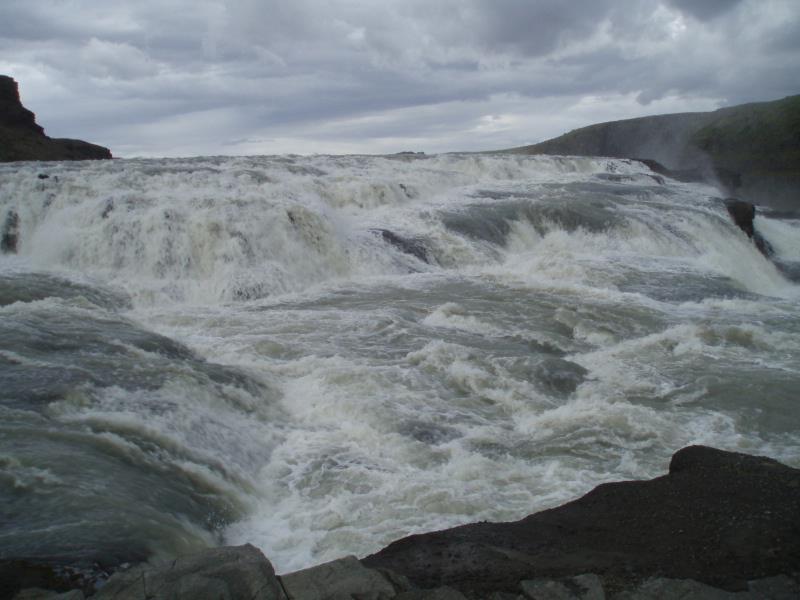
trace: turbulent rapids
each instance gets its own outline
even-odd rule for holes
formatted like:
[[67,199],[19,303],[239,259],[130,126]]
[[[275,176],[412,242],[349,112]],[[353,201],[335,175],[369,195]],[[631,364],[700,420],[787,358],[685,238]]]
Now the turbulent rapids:
[[692,442],[766,455],[800,467],[800,286],[785,277],[800,263],[800,222],[757,217],[755,225],[776,251],[772,262],[730,220],[715,188],[664,179],[633,160],[487,155],[413,156],[273,157],[122,160],[97,163],[23,163],[0,166],[0,218],[4,252],[0,267],[0,557],[31,557],[96,568],[223,543],[254,543],[284,572],[348,554],[365,555],[404,535],[480,520],[512,520],[573,498],[603,482],[657,476],[675,450]]

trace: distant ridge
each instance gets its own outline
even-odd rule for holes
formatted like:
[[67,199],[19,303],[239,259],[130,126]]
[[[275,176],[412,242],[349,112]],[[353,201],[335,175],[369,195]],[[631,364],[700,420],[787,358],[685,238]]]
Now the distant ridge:
[[21,104],[17,82],[9,76],[0,75],[0,162],[25,161],[83,160],[90,159],[112,159],[110,149],[80,140],[51,138],[44,134],[44,129],[35,122],[35,115]]
[[779,100],[740,105],[709,112],[668,114],[602,123],[578,129],[538,144],[510,149],[503,152],[531,154],[557,154],[654,159],[671,170],[695,171],[706,180],[720,184],[726,193],[738,196],[751,202],[776,208],[800,210],[800,94]]

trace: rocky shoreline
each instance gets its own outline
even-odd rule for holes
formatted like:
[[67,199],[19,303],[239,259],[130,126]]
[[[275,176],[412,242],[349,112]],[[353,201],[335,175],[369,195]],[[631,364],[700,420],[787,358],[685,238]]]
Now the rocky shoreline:
[[361,561],[352,556],[279,577],[262,552],[250,545],[211,549],[159,565],[140,565],[117,573],[96,590],[91,583],[80,584],[56,576],[52,569],[8,560],[0,561],[0,598],[79,600],[88,597],[99,600],[258,598],[274,600],[410,600],[681,599],[779,599],[800,597],[800,471],[767,458],[690,445],[673,455],[667,474],[648,481],[628,481],[601,485],[577,500],[512,523],[476,523],[437,532],[406,537]]

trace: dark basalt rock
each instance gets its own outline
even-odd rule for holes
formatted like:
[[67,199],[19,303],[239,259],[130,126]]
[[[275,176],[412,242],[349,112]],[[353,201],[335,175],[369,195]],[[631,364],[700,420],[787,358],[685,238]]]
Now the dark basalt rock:
[[18,244],[19,232],[19,218],[18,214],[15,210],[10,209],[7,214],[0,235],[0,252],[5,253],[16,253]]
[[735,224],[751,238],[753,237],[754,233],[753,221],[755,217],[756,210],[753,204],[739,200],[735,198],[727,198],[725,202],[726,207]]
[[724,201],[729,214],[736,225],[751,239],[762,254],[767,257],[771,257],[774,253],[774,250],[769,242],[755,230],[753,222],[756,214],[756,208],[753,204],[734,198],[727,198]]
[[48,590],[54,593],[67,592],[71,590],[78,590],[83,594],[91,594],[94,590],[94,583],[80,573],[61,568],[22,559],[0,559],[0,600],[9,600],[16,597],[20,590],[34,588],[41,590]]
[[367,567],[389,569],[409,578],[413,585],[425,588],[447,585],[472,598],[486,598],[497,592],[519,593],[521,581],[566,578],[593,572],[602,579],[606,591],[631,589],[650,577],[690,579],[730,591],[747,590],[747,581],[800,572],[800,472],[770,459],[690,445],[673,455],[668,474],[651,480],[602,484],[580,499],[512,523],[476,523],[438,532],[407,537],[362,560]]
[[39,134],[44,135],[44,131],[42,127],[36,124],[34,113],[23,106],[20,100],[17,82],[11,77],[0,75],[0,106],[2,109],[0,112],[0,126],[26,129]]
[[34,113],[24,107],[21,102],[17,82],[9,76],[0,75],[0,162],[40,160],[68,160],[109,159],[113,157],[107,148],[79,140],[51,138],[44,134],[44,129],[36,123]]
[[652,159],[640,158],[635,158],[636,161],[645,164],[652,171],[658,174],[683,182],[700,182],[704,181],[705,177],[703,170],[698,168],[686,169],[669,169],[657,161]]
[[[355,556],[350,556],[281,576],[280,581],[289,599],[296,600],[333,600],[353,598],[387,599],[394,598],[398,591],[407,591],[411,586],[401,578],[392,577],[373,569],[367,569]],[[400,583],[399,590],[396,583]]]
[[425,246],[420,241],[403,237],[387,229],[372,229],[371,232],[381,236],[383,240],[395,247],[402,252],[413,256],[425,263],[430,263],[428,256],[428,252]]
[[791,262],[775,261],[776,266],[785,278],[792,282],[800,284],[800,262]]

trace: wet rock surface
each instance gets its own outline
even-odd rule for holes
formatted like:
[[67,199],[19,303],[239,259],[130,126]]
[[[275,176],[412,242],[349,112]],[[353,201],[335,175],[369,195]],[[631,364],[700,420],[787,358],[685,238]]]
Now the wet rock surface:
[[[393,583],[387,577],[376,570],[366,568],[356,557],[351,556],[282,576],[281,581],[289,600],[348,600],[353,597],[375,600],[395,597],[398,591]],[[401,583],[401,590],[410,589],[411,585]]]
[[251,545],[212,549],[192,556],[181,557],[157,567],[138,567],[114,575],[92,598],[99,600],[171,600],[179,598],[189,600],[216,600],[222,598],[239,599],[285,600],[286,596],[272,566],[260,551]]
[[18,213],[12,209],[7,212],[6,217],[0,232],[0,252],[5,253],[16,253],[19,239],[19,218]]
[[38,588],[31,588],[23,591],[16,595],[14,600],[84,600],[85,598],[84,594],[79,590],[73,590],[61,593],[51,591]]
[[561,581],[547,580],[549,579],[527,580],[519,583],[525,597],[537,600],[570,600],[574,598],[584,600],[605,600],[605,595],[601,579],[596,574],[584,574]]
[[425,263],[430,263],[427,249],[421,241],[403,237],[387,229],[371,229],[372,233],[378,235],[387,243],[395,247],[402,252],[410,255]]
[[19,596],[31,600],[38,597],[47,598],[59,598],[59,593],[72,594],[72,597],[64,596],[70,600],[74,598],[83,598],[83,591],[89,593],[94,590],[92,582],[85,579],[80,574],[51,565],[38,563],[33,561],[21,559],[0,559],[0,600],[18,597],[18,593],[23,589],[27,595]]
[[775,253],[771,245],[754,227],[754,221],[756,214],[756,208],[753,204],[734,198],[728,198],[724,200],[726,208],[732,220],[753,242],[762,254],[767,257],[771,257]]
[[735,198],[729,198],[724,201],[729,214],[736,225],[752,239],[755,231],[753,224],[756,212],[755,206],[753,204],[739,200]]
[[602,577],[607,593],[629,588],[654,575],[674,579],[690,579],[732,592],[748,590],[747,581],[796,572],[800,563],[800,471],[768,459],[692,445],[674,454],[668,474],[652,480],[603,484],[578,500],[513,523],[476,523],[444,531],[403,538],[364,560],[366,566],[387,568],[407,577],[419,587],[450,586],[473,598],[484,597],[495,591],[518,593],[521,580],[554,579],[592,572]]

